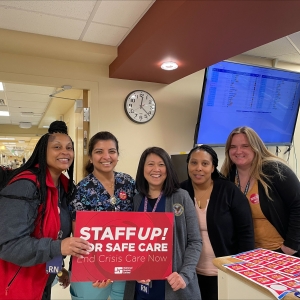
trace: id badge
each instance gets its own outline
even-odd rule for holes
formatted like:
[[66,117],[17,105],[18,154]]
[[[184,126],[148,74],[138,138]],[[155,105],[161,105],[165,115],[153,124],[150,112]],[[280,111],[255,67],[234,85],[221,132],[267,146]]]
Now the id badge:
[[56,274],[61,271],[62,267],[62,256],[56,256],[51,260],[47,262],[46,263],[46,273]]
[[150,286],[149,283],[145,283],[147,284],[140,284],[140,291],[144,293],[149,294],[150,290]]

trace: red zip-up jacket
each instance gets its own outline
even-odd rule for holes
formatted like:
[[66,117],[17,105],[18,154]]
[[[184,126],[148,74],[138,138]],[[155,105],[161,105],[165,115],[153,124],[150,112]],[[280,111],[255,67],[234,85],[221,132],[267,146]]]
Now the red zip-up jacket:
[[[36,299],[40,300],[41,298],[49,276],[46,272],[46,263],[43,263],[28,267],[22,267],[7,261],[0,259],[0,299]],[[54,185],[50,172],[47,169],[46,179],[47,193],[46,208],[43,225],[43,235],[41,238],[40,222],[38,222],[40,214],[42,209],[42,205],[39,206],[38,212],[38,216],[36,219],[34,231],[32,232],[31,236],[38,239],[43,238],[52,238],[53,240],[57,240],[59,229],[60,231],[60,217],[58,211],[58,193],[57,189]],[[10,184],[18,180],[25,179],[33,181],[34,183],[38,185],[36,175],[29,171],[24,171],[13,178]],[[68,178],[61,174],[60,179],[66,192],[68,188]],[[23,202],[27,200],[19,200]]]

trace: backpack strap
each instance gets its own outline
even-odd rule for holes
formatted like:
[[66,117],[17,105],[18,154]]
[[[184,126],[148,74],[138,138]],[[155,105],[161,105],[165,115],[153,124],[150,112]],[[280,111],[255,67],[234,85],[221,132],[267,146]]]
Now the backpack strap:
[[37,175],[32,172],[34,171],[30,170],[26,170],[18,174],[11,179],[8,184],[10,184],[19,180],[29,180],[33,182],[39,189],[39,183],[37,179]]
[[[39,189],[40,185],[37,179],[37,176],[34,172],[33,174],[33,170],[26,170],[22,172],[13,177],[8,183],[7,186],[11,184],[20,180],[28,180],[32,182],[36,187],[36,195],[32,198],[28,198],[24,196],[22,197],[18,197],[14,195],[5,195],[6,198],[10,198],[14,199],[17,198],[21,200],[32,200],[39,199]],[[0,194],[0,196],[5,196],[1,194]]]

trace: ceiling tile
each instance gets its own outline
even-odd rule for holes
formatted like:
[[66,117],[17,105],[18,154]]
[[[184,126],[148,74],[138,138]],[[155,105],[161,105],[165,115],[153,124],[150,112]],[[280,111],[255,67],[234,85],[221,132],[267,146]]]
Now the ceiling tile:
[[10,117],[1,117],[0,120],[0,124],[11,124]]
[[18,92],[6,92],[7,100],[9,101],[16,100],[20,100],[25,102],[27,101],[31,102],[48,103],[50,99],[49,95],[37,94],[26,93]]
[[[1,107],[2,106],[4,105],[2,104],[6,105],[6,96],[4,91],[0,91],[0,99],[2,99],[0,105],[0,109]],[[3,101],[2,100],[4,100],[4,104]]]
[[32,107],[28,107],[28,104],[27,107],[23,108],[16,107],[10,106],[9,109],[10,113],[18,113],[21,118],[21,112],[33,112],[33,114],[40,114],[44,113],[44,109],[38,108],[36,106]]
[[0,7],[0,28],[33,33],[64,38],[78,40],[83,30],[86,23],[85,21],[79,20],[69,19],[61,17],[51,16],[39,13],[34,12],[30,12],[7,8]]
[[93,22],[105,23],[106,24],[121,26],[130,28],[138,22],[139,20],[151,6],[155,2],[147,0],[141,1],[127,1],[121,0],[115,1],[112,0],[108,1],[102,1],[93,19]]
[[[287,62],[295,64],[299,64],[300,65],[300,56],[297,52],[297,54],[283,55],[278,55],[276,58],[281,61]],[[299,65],[299,69],[298,72],[300,72],[300,67]]]
[[284,38],[279,39],[261,46],[253,49],[244,53],[244,54],[249,55],[264,57],[271,58],[276,58],[276,56],[286,54],[296,54],[297,52],[293,46],[291,44],[288,39],[284,37]]
[[66,18],[74,18],[84,20],[88,19],[95,5],[96,1],[85,0],[85,1],[51,1],[42,0],[26,1],[6,1],[0,0],[0,7],[12,8],[27,11],[42,13],[50,15],[60,16]]
[[31,122],[32,124],[32,126],[37,126],[39,122],[39,120],[27,119],[21,119],[18,117],[11,116],[11,122],[13,125],[17,125],[21,122]]
[[83,41],[102,44],[114,46],[117,46],[123,39],[128,33],[130,31],[126,28],[113,26],[95,23],[91,23],[83,39]]
[[48,103],[44,102],[42,102],[26,101],[26,102],[22,100],[8,100],[8,106],[11,107],[22,107],[22,108],[26,107],[30,108],[34,106],[37,108],[44,109],[46,109]]
[[298,49],[300,52],[300,32],[297,32],[288,36],[292,41]]
[[55,92],[56,90],[56,88],[40,86],[27,85],[19,84],[8,83],[4,83],[4,87],[5,91],[21,92],[35,94],[40,94],[49,95]]

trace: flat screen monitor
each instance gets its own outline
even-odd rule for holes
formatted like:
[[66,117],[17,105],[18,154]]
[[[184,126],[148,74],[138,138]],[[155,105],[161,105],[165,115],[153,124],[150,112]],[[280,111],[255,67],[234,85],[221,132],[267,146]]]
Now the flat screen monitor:
[[207,144],[213,146],[224,146],[230,132],[235,128],[241,126],[248,126],[254,129],[266,145],[280,146],[284,145],[289,146],[292,142],[299,108],[300,90],[300,73],[289,71],[232,62],[223,61],[206,68],[205,73],[199,111],[195,133],[194,144]]

